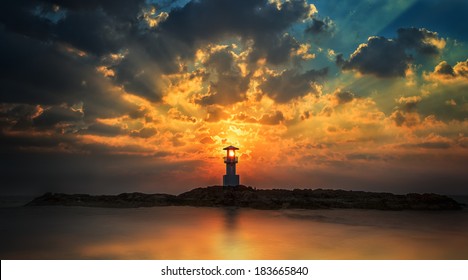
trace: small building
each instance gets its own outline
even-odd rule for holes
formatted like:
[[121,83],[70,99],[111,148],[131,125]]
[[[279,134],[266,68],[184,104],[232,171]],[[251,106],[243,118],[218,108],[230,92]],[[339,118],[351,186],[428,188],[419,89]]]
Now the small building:
[[236,175],[236,165],[238,161],[238,157],[236,156],[235,151],[240,149],[233,146],[229,146],[225,148],[224,149],[222,149],[227,151],[226,157],[224,157],[224,162],[226,165],[226,175],[223,176],[223,186],[235,186],[239,185],[240,179],[239,180],[239,175]]

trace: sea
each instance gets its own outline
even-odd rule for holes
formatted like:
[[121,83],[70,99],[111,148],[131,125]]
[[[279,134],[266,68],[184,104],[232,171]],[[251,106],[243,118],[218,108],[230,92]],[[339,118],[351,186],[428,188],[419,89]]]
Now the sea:
[[[141,260],[146,259],[180,259],[197,260],[228,259],[251,260],[258,259],[351,260],[396,259],[400,260],[423,259],[447,260],[458,259],[468,260],[468,208],[458,211],[392,211],[345,209],[321,210],[258,210],[243,208],[174,207],[126,208],[101,208],[58,206],[45,206],[23,207],[28,197],[1,197],[0,202],[0,259],[111,259]],[[468,195],[454,198],[461,202],[468,203]]]

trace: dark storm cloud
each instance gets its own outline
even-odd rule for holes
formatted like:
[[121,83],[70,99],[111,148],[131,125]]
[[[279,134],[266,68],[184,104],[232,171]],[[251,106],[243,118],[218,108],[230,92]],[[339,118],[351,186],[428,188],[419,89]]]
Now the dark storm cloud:
[[201,99],[200,103],[204,105],[210,105],[214,104],[227,105],[242,101],[245,99],[245,92],[247,91],[250,80],[249,77],[243,77],[239,75],[221,74],[223,75],[218,75],[218,78],[216,82],[211,82],[209,89],[209,95]]
[[231,48],[227,48],[213,52],[203,65],[209,70],[208,74],[217,77],[216,81],[211,81],[209,88],[209,95],[202,98],[198,103],[205,105],[219,104],[222,105],[229,105],[246,99],[245,94],[248,88],[250,81],[250,75],[243,77],[239,68],[235,63],[235,58]]
[[87,118],[111,116],[133,109],[133,107],[125,102],[109,89],[111,85],[108,80],[97,73],[95,67],[98,62],[94,58],[77,54],[58,43],[44,42],[0,29],[0,41],[4,42],[0,46],[0,80],[1,102],[12,103],[55,105],[65,103],[71,106],[80,102],[84,102],[84,110]]
[[[115,76],[113,79],[116,83],[122,85],[127,92],[141,96],[151,101],[158,102],[162,99],[162,89],[155,84],[155,79],[162,74],[160,73],[156,73],[151,66],[147,64],[148,60],[146,61],[138,54],[131,54],[116,66],[110,68],[115,71]],[[149,57],[149,61],[151,61]]]
[[32,119],[39,114],[41,108],[40,106],[24,104],[0,104],[0,129],[5,130],[9,129],[16,130],[21,130],[30,128],[32,125]]
[[287,60],[290,52],[290,48],[294,43],[289,36],[283,37],[285,31],[293,24],[308,17],[311,12],[311,7],[303,0],[295,0],[282,3],[281,9],[276,8],[276,4],[263,0],[242,1],[232,0],[221,1],[215,0],[206,0],[204,1],[191,1],[182,8],[172,10],[168,19],[160,25],[162,33],[176,38],[189,46],[193,46],[201,42],[217,41],[230,36],[240,36],[244,40],[253,40],[254,46],[253,57],[267,57],[270,63],[280,63]]
[[[141,24],[137,19],[142,7],[147,4],[143,1],[103,1],[13,1],[2,4],[0,23],[1,41],[6,43],[0,47],[2,68],[6,73],[0,73],[5,80],[2,84],[2,90],[9,94],[1,101],[52,104],[64,102],[71,103],[77,102],[84,96],[106,91],[102,84],[102,79],[96,75],[95,68],[102,62],[105,55],[128,49],[130,43],[138,39],[138,28]],[[146,60],[140,59],[137,66],[124,62],[119,69],[115,82],[144,96],[153,96],[159,94],[149,90],[150,86],[143,87],[144,82],[152,79],[156,76],[136,75],[143,73]]]
[[[113,41],[112,34],[108,34],[123,23],[135,21],[140,10],[145,4],[144,0],[129,1],[121,0],[104,0],[88,1],[64,0],[60,1],[50,0],[35,1],[25,0],[2,1],[2,9],[0,9],[0,20],[8,30],[43,40],[54,40],[75,42],[90,47],[90,49],[98,50],[97,45],[102,44],[109,45],[104,41],[108,40]],[[91,44],[97,44],[91,48]]]
[[77,122],[83,119],[83,115],[81,112],[73,110],[64,106],[53,106],[43,111],[39,116],[38,116],[33,119],[33,123],[35,127],[48,128],[54,127],[57,124],[61,122]]
[[439,54],[439,50],[435,44],[434,46],[434,40],[436,41],[440,40],[437,33],[428,30],[423,28],[401,28],[397,30],[397,40],[399,44],[408,49],[415,49],[419,53],[427,55],[432,55]]
[[56,34],[61,41],[68,43],[81,50],[100,56],[112,52],[118,52],[125,44],[131,25],[127,23],[118,21],[117,19],[110,17],[102,10],[94,10],[90,11],[72,11],[68,12],[66,17],[59,21],[56,26]]
[[356,70],[363,74],[372,74],[378,77],[405,77],[406,73],[413,58],[410,52],[414,51],[418,54],[425,56],[439,54],[440,43],[444,41],[438,37],[437,33],[429,31],[425,29],[409,28],[402,28],[398,29],[398,36],[394,39],[390,39],[383,37],[370,37],[366,43],[359,46],[350,57],[348,60],[345,60],[341,54],[337,56],[336,62],[344,70]]
[[328,17],[324,19],[320,19],[314,18],[312,20],[312,24],[309,25],[305,30],[306,33],[309,33],[314,35],[327,34],[331,33],[334,31],[335,27],[333,21]]
[[162,91],[161,87],[155,84],[154,80],[164,73],[174,73],[179,69],[176,59],[180,54],[176,42],[172,42],[163,36],[159,35],[148,29],[139,28],[146,24],[141,17],[142,9],[149,6],[143,1],[135,1],[131,3],[124,1],[103,1],[96,3],[84,3],[69,1],[66,6],[70,9],[65,17],[57,22],[56,33],[59,39],[79,49],[101,57],[110,53],[119,53],[125,51],[126,55],[120,62],[109,65],[109,69],[113,70],[115,74],[113,81],[117,84],[123,86],[126,91],[139,95],[151,101],[161,101]]
[[163,31],[173,33],[188,44],[193,44],[199,40],[215,40],[224,35],[230,35],[235,34],[251,38],[255,38],[263,34],[267,35],[276,34],[287,29],[291,24],[307,17],[310,11],[306,1],[300,0],[294,0],[283,3],[281,9],[277,8],[275,3],[270,3],[265,0],[255,0],[249,1],[227,0],[223,1],[215,0],[205,0],[203,1],[192,1],[188,3],[183,8],[175,9],[171,12],[168,20],[163,23],[161,27]]
[[362,44],[350,57],[349,60],[343,60],[342,55],[337,56],[337,63],[341,66],[343,70],[357,70],[363,74],[373,74],[379,77],[390,77],[405,76],[405,73],[409,66],[411,59],[405,52],[404,48],[394,40],[381,37],[371,37],[366,44]]
[[48,134],[35,135],[24,133],[18,133],[8,134],[0,130],[0,154],[7,154],[20,152],[24,152],[28,150],[41,151],[48,151],[52,150],[57,151],[61,151],[60,146],[68,146],[73,144],[77,141],[73,136],[69,135],[54,134],[56,135]]
[[122,128],[118,126],[114,126],[101,123],[95,123],[85,128],[87,129],[80,130],[80,134],[87,134],[103,136],[110,137],[121,135],[124,132]]
[[32,1],[12,0],[2,1],[0,12],[0,21],[6,29],[16,33],[24,34],[24,35],[45,40],[51,37],[51,32],[53,29],[53,22],[46,18],[35,16],[33,14],[36,3]]
[[[107,155],[123,153],[131,153],[140,154],[141,156],[154,154],[154,149],[142,146],[132,142],[117,146],[109,145],[106,143],[101,143],[82,141],[83,137],[75,137],[78,135],[82,136],[91,135],[110,137],[126,134],[128,132],[117,126],[113,126],[97,123],[79,131],[75,134],[65,133],[50,133],[46,132],[40,133],[28,133],[31,131],[12,132],[6,132],[0,129],[0,154],[17,154],[23,156],[30,154],[44,155],[44,163],[48,163],[48,157],[50,153],[63,154],[84,154],[93,155],[89,158],[95,158],[103,155]],[[138,131],[134,131],[129,133],[133,137],[147,138],[158,133],[155,129],[149,128],[145,128]]]
[[219,74],[228,74],[234,71],[240,72],[238,68],[235,64],[235,58],[232,52],[232,47],[228,47],[211,53],[207,60],[205,61],[204,66],[210,69],[215,71]]
[[0,39],[3,43],[0,46],[0,62],[2,66],[0,69],[0,88],[3,93],[2,98],[2,102],[15,102],[30,103],[51,104],[65,102],[79,102],[79,96],[85,95],[87,90],[81,82],[88,81],[90,86],[95,85],[94,69],[89,65],[90,61],[85,61],[74,57],[55,45],[45,43],[23,36],[6,32],[0,29]]
[[390,116],[390,119],[392,119],[398,127],[404,126],[409,127],[413,127],[419,124],[420,122],[420,118],[418,114],[413,113],[402,110],[397,109],[397,110],[393,112]]
[[42,2],[58,5],[57,6],[65,8],[69,10],[81,11],[98,10],[103,10],[109,15],[113,17],[117,17],[123,20],[131,20],[135,18],[135,15],[139,13],[141,9],[145,4],[145,0],[134,0],[130,1],[126,0],[46,0]]
[[355,95],[352,92],[348,91],[343,91],[339,90],[334,93],[334,97],[337,104],[343,104],[348,103],[355,99]]
[[254,63],[262,58],[266,58],[267,62],[274,65],[278,65],[289,61],[291,52],[299,48],[299,43],[293,37],[288,34],[284,34],[283,36],[261,36],[256,39],[256,47],[249,56],[250,62]]
[[328,68],[324,68],[319,70],[310,70],[303,73],[298,73],[294,70],[288,70],[276,76],[271,76],[259,87],[262,91],[277,101],[282,103],[287,102],[294,98],[303,96],[309,93],[318,94],[320,93],[313,86],[313,84],[324,79],[328,72]]

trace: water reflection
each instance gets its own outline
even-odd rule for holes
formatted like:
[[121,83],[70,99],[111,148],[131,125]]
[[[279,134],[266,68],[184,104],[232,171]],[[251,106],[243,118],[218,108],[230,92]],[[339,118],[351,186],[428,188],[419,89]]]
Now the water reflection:
[[240,228],[239,230],[239,225],[240,213],[241,209],[233,207],[227,207],[222,209],[224,220],[224,226],[223,231],[221,235],[221,243],[217,246],[220,254],[218,258],[227,259],[247,259],[252,258],[249,249],[253,247],[249,244],[249,240],[244,237]]
[[468,212],[395,212],[352,210],[315,210],[265,211],[246,209],[226,208],[161,207],[134,209],[114,209],[67,207],[34,207],[30,208],[0,208],[1,223],[0,228],[0,258],[5,259],[468,259]]
[[236,230],[238,219],[239,213],[239,209],[235,207],[228,207],[224,208],[220,208],[223,210],[224,214],[225,226],[226,232],[231,233],[229,232],[233,232]]

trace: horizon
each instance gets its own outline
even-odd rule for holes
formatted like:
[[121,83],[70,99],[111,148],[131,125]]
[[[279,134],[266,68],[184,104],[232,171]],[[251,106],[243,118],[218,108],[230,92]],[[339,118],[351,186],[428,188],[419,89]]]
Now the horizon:
[[0,195],[38,195],[46,192],[108,194],[131,192],[179,194],[196,187],[222,184],[225,171],[223,148],[230,145],[238,147],[240,184],[261,189],[284,188],[337,189],[401,194],[412,193],[434,193],[446,195],[467,195],[468,133],[468,31],[464,26],[468,3],[462,0],[353,1],[257,0],[250,1],[188,0],[169,1],[157,0],[66,2],[39,0],[1,3],[0,16],[0,93]]
[[[218,187],[223,188],[234,188],[238,186],[209,185],[208,185],[206,186],[197,186],[183,190],[180,192],[175,193],[165,192],[143,192],[137,191],[110,193],[112,192],[102,193],[94,193],[92,192],[84,193],[58,192],[48,191],[40,193],[32,193],[16,194],[12,193],[6,194],[0,194],[0,197],[31,197],[35,198],[39,197],[48,193],[56,194],[58,193],[70,195],[90,195],[95,196],[106,195],[113,196],[125,193],[139,193],[152,195],[153,194],[167,194],[177,196],[195,189],[204,188]],[[457,194],[428,192],[396,192],[380,191],[376,191],[361,189],[332,188],[320,188],[322,187],[314,188],[300,188],[292,186],[283,187],[265,188],[258,188],[254,186],[241,184],[240,186],[251,188],[255,190],[286,190],[290,191],[295,190],[313,190],[336,191],[346,191],[359,192],[382,193],[388,193],[396,195],[405,195],[414,193],[419,194],[434,194],[447,196],[452,198],[457,197],[468,197],[468,193],[461,193]]]

